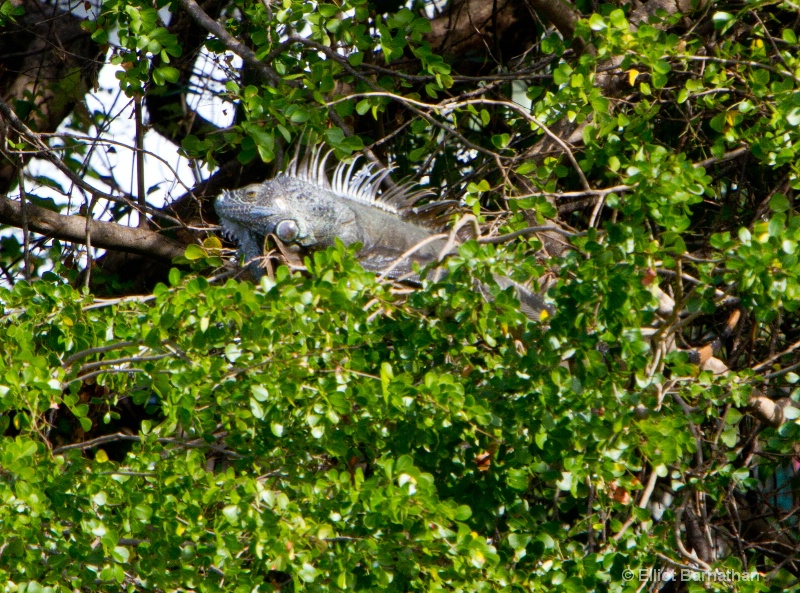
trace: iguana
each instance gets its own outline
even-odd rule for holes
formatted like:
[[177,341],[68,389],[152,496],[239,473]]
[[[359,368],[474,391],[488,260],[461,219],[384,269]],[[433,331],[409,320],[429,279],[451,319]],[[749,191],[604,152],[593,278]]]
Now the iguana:
[[[438,229],[425,220],[444,203],[440,202],[418,208],[414,207],[427,192],[416,189],[412,184],[402,184],[381,193],[380,184],[390,175],[390,170],[370,164],[357,169],[358,157],[349,164],[341,162],[336,165],[331,178],[327,174],[326,165],[332,152],[315,151],[305,158],[295,157],[284,172],[270,180],[223,193],[216,199],[215,206],[223,231],[237,242],[245,259],[251,261],[263,255],[263,248],[266,237],[272,235],[291,248],[301,252],[311,252],[332,246],[337,238],[347,245],[358,243],[362,245],[356,256],[365,269],[378,273],[395,264],[388,276],[394,278],[413,274],[414,262],[423,267],[446,255],[447,239],[436,235]],[[541,319],[545,311],[552,312],[541,296],[504,277],[496,276],[496,282],[503,288],[514,286],[524,314],[533,319]],[[263,269],[251,263],[251,270],[256,277],[263,275]],[[487,287],[479,286],[481,293],[488,297]]]

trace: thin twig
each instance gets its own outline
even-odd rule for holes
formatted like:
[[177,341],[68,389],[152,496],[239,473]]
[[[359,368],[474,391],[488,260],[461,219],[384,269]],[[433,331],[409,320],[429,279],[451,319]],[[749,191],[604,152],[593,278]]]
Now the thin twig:
[[18,164],[19,185],[22,208],[22,221],[23,243],[23,258],[24,276],[26,281],[30,282],[32,277],[30,250],[30,238],[27,214],[27,196],[24,183],[23,167]]
[[752,371],[757,371],[768,366],[773,362],[779,358],[783,356],[791,353],[800,348],[800,340],[791,345],[783,351],[772,356],[766,360],[752,367]]
[[147,218],[144,213],[147,207],[145,190],[144,167],[144,130],[142,110],[142,96],[138,93],[134,98],[135,132],[137,180],[137,194],[140,211],[138,227],[142,229],[147,229],[148,225]]
[[562,235],[566,237],[574,237],[585,236],[586,232],[571,232],[552,225],[546,225],[544,226],[528,227],[523,229],[502,235],[477,239],[478,244],[499,244],[507,242],[522,236],[527,237],[543,232],[554,232]]
[[119,342],[105,346],[86,349],[78,352],[68,357],[62,362],[62,366],[66,368],[70,366],[75,362],[81,358],[95,354],[98,354],[134,345],[138,342],[130,341],[122,341],[124,342]]
[[[135,362],[143,362],[160,360],[174,355],[171,353],[148,356],[139,356],[125,357],[114,359],[106,359],[89,363],[81,367],[78,372],[79,374],[83,373],[106,366]],[[115,370],[126,370],[124,369],[112,369]]]

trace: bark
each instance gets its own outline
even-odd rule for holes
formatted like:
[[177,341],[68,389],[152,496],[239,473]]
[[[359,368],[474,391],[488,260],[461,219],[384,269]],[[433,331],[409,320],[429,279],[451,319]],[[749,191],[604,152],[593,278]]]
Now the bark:
[[538,14],[554,25],[565,39],[569,39],[573,37],[576,23],[581,16],[572,4],[564,0],[524,0],[526,5],[532,13]]
[[75,215],[62,215],[28,203],[23,210],[21,202],[0,196],[0,223],[21,228],[26,226],[29,230],[47,237],[85,244],[88,234],[91,238],[91,244],[96,247],[163,259],[168,261],[183,254],[184,246],[155,232],[108,222],[102,222]]
[[[26,13],[0,30],[0,97],[13,105],[16,112],[29,127],[38,132],[53,132],[96,83],[101,58],[105,50],[92,41],[89,34],[80,28],[81,20],[57,7],[41,3],[36,0],[21,0]],[[0,193],[6,193],[16,177],[17,168],[9,158],[0,162]],[[5,136],[7,122],[0,120],[0,136]],[[31,157],[26,155],[23,162]]]
[[784,409],[796,407],[792,399],[786,398],[781,398],[777,400],[773,400],[758,392],[754,392],[748,403],[749,410],[761,421],[775,428],[779,427],[787,421]]
[[425,37],[435,52],[444,56],[451,64],[455,73],[473,75],[484,73],[520,55],[531,46],[536,38],[536,24],[524,3],[519,0],[455,0],[449,4],[445,13],[431,20],[431,30]]

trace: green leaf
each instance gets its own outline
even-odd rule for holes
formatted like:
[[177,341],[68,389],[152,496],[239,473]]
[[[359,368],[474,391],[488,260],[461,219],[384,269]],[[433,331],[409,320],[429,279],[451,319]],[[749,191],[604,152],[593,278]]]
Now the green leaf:
[[712,17],[712,21],[714,22],[716,28],[720,28],[724,27],[728,25],[735,20],[735,16],[727,12],[719,11],[714,13]]
[[520,491],[525,491],[528,487],[529,479],[528,472],[523,469],[518,470],[513,470],[509,471],[507,481],[508,485],[513,489]]
[[619,9],[614,9],[609,15],[609,19],[612,24],[616,27],[622,29],[627,29],[629,25],[627,20],[623,11]]
[[784,212],[788,211],[792,207],[789,201],[783,194],[777,193],[770,198],[769,207],[774,212]]
[[370,101],[366,99],[363,99],[357,103],[356,107],[356,111],[359,115],[363,115],[369,111],[371,107]]
[[188,261],[196,261],[205,258],[207,254],[203,248],[199,245],[191,244],[187,246],[184,255]]
[[789,111],[786,115],[786,119],[790,126],[798,126],[800,123],[800,107],[796,107]]
[[239,359],[242,354],[242,351],[237,344],[228,344],[225,348],[225,355],[228,360],[233,363]]
[[560,85],[567,84],[570,80],[570,76],[573,70],[568,64],[562,63],[557,67],[553,73],[553,79],[556,85]]
[[605,21],[603,19],[599,14],[595,13],[590,16],[589,21],[590,28],[595,31],[600,31],[605,29],[606,27]]
[[455,521],[467,521],[472,515],[472,511],[470,507],[466,505],[460,505],[456,510],[454,517]]
[[710,120],[709,124],[711,128],[715,131],[720,133],[724,132],[727,124],[726,119],[726,113],[719,113]]
[[178,78],[180,77],[180,71],[176,68],[169,66],[162,66],[156,69],[159,75],[163,79],[169,82],[178,82]]
[[317,5],[316,9],[323,17],[328,18],[334,17],[340,10],[339,6],[331,4],[321,4],[323,3]]

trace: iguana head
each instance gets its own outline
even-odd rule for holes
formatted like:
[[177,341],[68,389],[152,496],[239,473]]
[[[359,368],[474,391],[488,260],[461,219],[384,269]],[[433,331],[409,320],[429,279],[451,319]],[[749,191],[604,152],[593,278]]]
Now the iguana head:
[[215,200],[215,208],[224,232],[238,241],[246,257],[251,259],[262,255],[264,239],[269,235],[273,235],[288,245],[294,244],[303,247],[313,247],[318,241],[312,228],[312,221],[318,223],[318,219],[314,218],[314,202],[319,200],[318,195],[312,195],[315,189],[307,186],[298,180],[286,177],[278,177],[263,183],[254,184],[230,191],[225,191]]

